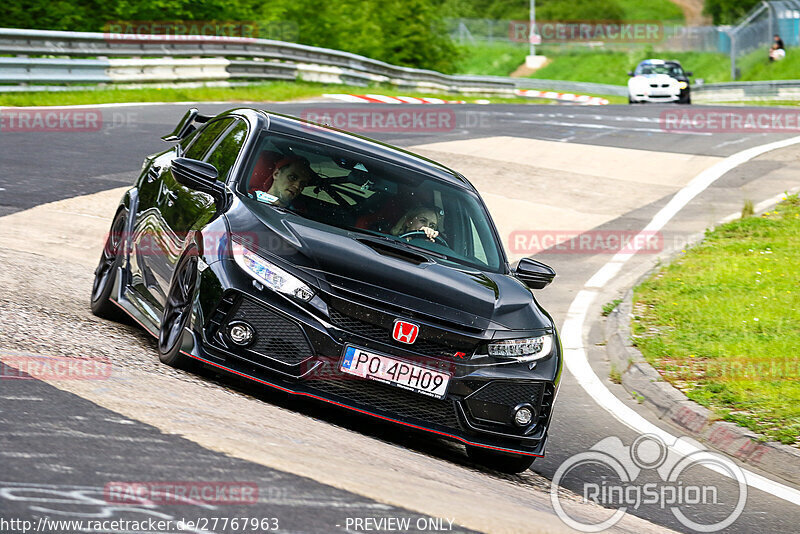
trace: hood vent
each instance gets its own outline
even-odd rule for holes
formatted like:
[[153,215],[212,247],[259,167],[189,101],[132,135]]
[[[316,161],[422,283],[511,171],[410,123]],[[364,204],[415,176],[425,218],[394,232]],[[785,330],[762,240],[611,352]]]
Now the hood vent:
[[363,238],[358,238],[357,241],[371,248],[382,255],[399,259],[417,265],[424,263],[429,263],[430,261],[426,256],[404,248],[392,245],[386,242]]

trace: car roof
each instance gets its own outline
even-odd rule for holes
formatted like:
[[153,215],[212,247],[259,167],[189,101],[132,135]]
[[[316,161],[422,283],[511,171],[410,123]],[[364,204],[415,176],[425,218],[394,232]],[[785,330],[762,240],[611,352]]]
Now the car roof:
[[647,59],[642,61],[641,61],[639,65],[658,65],[673,64],[681,66],[679,61],[675,60],[651,59]]
[[461,174],[435,161],[391,145],[362,136],[291,116],[253,108],[240,108],[230,110],[225,113],[250,115],[254,111],[262,115],[267,121],[267,130],[295,136],[308,140],[351,151],[363,152],[392,164],[398,165],[448,183],[475,191],[474,186]]

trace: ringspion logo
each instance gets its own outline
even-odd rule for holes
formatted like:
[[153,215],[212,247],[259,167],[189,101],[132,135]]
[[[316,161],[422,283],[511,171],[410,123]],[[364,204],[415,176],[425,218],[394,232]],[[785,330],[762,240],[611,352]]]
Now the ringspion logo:
[[[747,485],[744,473],[738,465],[724,456],[711,451],[691,439],[681,438],[669,446],[657,435],[646,434],[638,436],[628,447],[620,438],[613,436],[602,439],[587,450],[571,456],[558,467],[551,482],[551,503],[557,515],[568,526],[581,532],[600,532],[611,528],[622,519],[628,510],[653,509],[668,510],[685,527],[698,532],[716,532],[728,527],[741,515],[747,500]],[[583,517],[574,517],[562,506],[559,487],[567,484],[578,489],[585,503],[592,502],[608,509],[608,517],[592,521]],[[722,493],[717,486],[709,482],[705,472],[706,468],[724,474],[735,481],[736,489],[732,495]],[[690,443],[694,452],[683,454],[675,452]]]

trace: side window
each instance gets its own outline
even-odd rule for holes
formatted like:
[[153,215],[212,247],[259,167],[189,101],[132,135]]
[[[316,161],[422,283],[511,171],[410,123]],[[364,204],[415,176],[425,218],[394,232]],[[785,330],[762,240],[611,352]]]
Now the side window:
[[243,145],[247,132],[247,125],[244,121],[236,120],[234,124],[217,140],[206,157],[205,161],[215,166],[218,172],[218,179],[223,182],[227,181],[231,170]]
[[205,155],[216,139],[235,119],[230,118],[211,122],[206,125],[193,136],[193,140],[189,145],[186,151],[183,155],[187,158],[202,160]]
[[471,218],[469,221],[471,232],[471,237],[473,249],[473,256],[477,259],[485,264],[488,264],[487,257],[481,240],[474,222]]

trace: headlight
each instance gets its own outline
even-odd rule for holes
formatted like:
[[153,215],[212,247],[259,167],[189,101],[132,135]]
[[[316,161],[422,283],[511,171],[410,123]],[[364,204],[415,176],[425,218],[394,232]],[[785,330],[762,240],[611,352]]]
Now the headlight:
[[678,84],[679,89],[681,89],[682,90],[687,88],[688,86],[687,82],[683,81],[680,81]]
[[543,336],[521,339],[507,340],[490,343],[488,346],[488,353],[490,356],[514,358],[521,362],[536,360],[544,358],[550,355],[553,347],[553,334],[548,334]]
[[232,245],[234,259],[239,266],[264,285],[277,292],[297,298],[303,301],[308,301],[314,296],[314,292],[301,280],[249,250],[233,240]]

